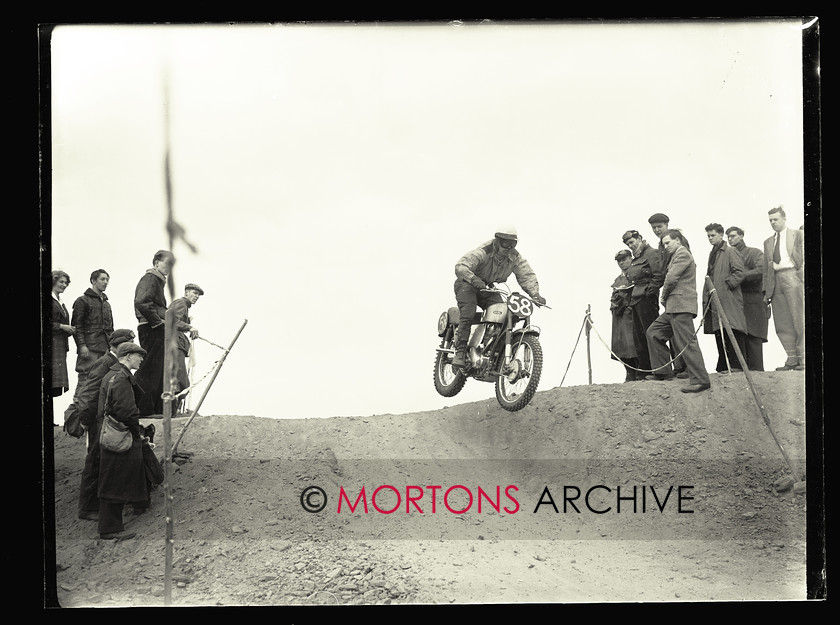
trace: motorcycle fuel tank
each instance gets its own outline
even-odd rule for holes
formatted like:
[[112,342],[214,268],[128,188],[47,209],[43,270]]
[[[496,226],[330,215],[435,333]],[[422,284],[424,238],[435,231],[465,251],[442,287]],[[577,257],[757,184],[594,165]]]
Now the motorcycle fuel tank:
[[503,302],[497,302],[489,305],[484,311],[482,318],[482,322],[503,323],[507,312],[507,304]]

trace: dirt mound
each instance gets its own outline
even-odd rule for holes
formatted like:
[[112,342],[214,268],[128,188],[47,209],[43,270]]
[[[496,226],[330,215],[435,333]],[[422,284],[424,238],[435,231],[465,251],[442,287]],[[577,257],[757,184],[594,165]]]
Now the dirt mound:
[[[422,413],[329,419],[280,420],[247,416],[199,416],[192,421],[178,449],[189,457],[172,466],[174,532],[172,605],[245,605],[675,600],[798,599],[805,598],[805,499],[778,482],[791,472],[760,415],[743,374],[714,376],[712,390],[695,395],[679,393],[680,381],[581,386],[540,391],[526,409],[510,414],[496,404],[489,385],[487,400]],[[55,431],[56,595],[61,606],[163,605],[165,539],[163,488],[154,491],[151,511],[126,518],[137,538],[123,542],[98,540],[95,522],[77,520],[76,509],[85,443]],[[766,372],[752,375],[781,444],[804,476],[804,378],[802,372]],[[172,421],[172,440],[183,430],[184,418]],[[303,509],[327,503],[320,513]],[[156,442],[164,441],[160,420]]]

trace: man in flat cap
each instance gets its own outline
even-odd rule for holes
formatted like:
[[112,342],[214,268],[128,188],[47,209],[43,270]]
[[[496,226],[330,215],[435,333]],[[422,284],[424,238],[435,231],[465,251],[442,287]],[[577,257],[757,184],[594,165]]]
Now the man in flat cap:
[[165,315],[167,307],[164,288],[169,274],[175,262],[174,254],[166,250],[160,250],[153,256],[153,265],[139,280],[135,290],[134,307],[138,325],[138,336],[140,345],[148,352],[134,378],[143,390],[144,395],[139,408],[141,416],[158,415],[163,414],[163,374],[165,347]]
[[173,393],[177,394],[190,386],[186,363],[186,358],[190,351],[191,346],[190,339],[196,339],[199,335],[197,329],[191,325],[190,309],[205,292],[197,284],[187,283],[184,289],[184,296],[173,301],[166,313],[165,318],[168,323],[171,319],[173,329],[177,334],[176,381],[176,388],[171,389]]
[[123,516],[125,504],[134,504],[135,511],[147,508],[150,502],[149,485],[146,477],[142,447],[145,443],[146,429],[139,421],[138,399],[143,393],[131,372],[140,367],[147,353],[143,348],[132,342],[124,342],[117,347],[118,362],[111,367],[101,383],[97,415],[97,420],[101,425],[106,410],[115,419],[128,427],[132,434],[132,446],[127,452],[115,453],[100,447],[98,487],[99,505],[98,530],[100,538],[106,540],[124,540],[135,537],[135,533],[125,531]]
[[112,366],[118,363],[117,353],[120,345],[127,342],[132,342],[136,335],[129,329],[117,329],[109,337],[109,350],[91,366],[84,386],[78,393],[75,407],[80,413],[81,424],[86,429],[87,445],[87,452],[81,478],[78,508],[78,519],[98,520],[99,501],[97,493],[99,470],[99,431],[101,423],[96,418],[101,382]]

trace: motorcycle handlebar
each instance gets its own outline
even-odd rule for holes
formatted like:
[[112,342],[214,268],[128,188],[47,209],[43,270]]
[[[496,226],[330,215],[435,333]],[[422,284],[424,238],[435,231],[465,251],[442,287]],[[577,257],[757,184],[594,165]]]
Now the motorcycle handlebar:
[[[480,292],[485,292],[498,293],[508,297],[512,294],[511,292],[493,287],[486,287],[480,290]],[[529,301],[533,302],[535,306],[542,308],[546,308],[551,309],[551,307],[546,304],[541,304],[535,300],[530,297],[523,295],[523,296],[530,300]]]

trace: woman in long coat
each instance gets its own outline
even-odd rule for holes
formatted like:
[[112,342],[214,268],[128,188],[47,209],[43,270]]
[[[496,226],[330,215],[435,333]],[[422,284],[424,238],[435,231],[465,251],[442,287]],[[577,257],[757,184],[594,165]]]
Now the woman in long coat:
[[142,393],[130,370],[138,368],[147,352],[133,342],[124,342],[117,347],[118,363],[112,366],[101,382],[97,419],[100,428],[106,412],[119,421],[128,426],[132,434],[132,447],[124,453],[111,452],[100,445],[99,482],[98,486],[99,506],[98,530],[101,538],[123,540],[134,537],[135,533],[125,532],[123,521],[123,509],[127,502],[143,508],[147,507],[150,498],[143,457],[145,429],[139,422],[138,400]]
[[633,313],[629,304],[633,285],[627,276],[626,271],[633,259],[630,250],[620,250],[615,257],[621,272],[612,285],[612,294],[610,302],[610,308],[612,315],[612,326],[611,341],[612,359],[621,361],[626,371],[625,382],[629,382],[644,378],[644,374],[636,370],[638,363],[638,351],[635,343],[633,319]]
[[69,378],[66,360],[69,349],[69,338],[74,332],[74,328],[70,324],[70,315],[60,297],[70,283],[70,278],[68,274],[60,270],[53,270],[52,275],[50,324],[51,330],[51,367],[52,371],[50,391],[51,397],[57,397],[69,390]]

